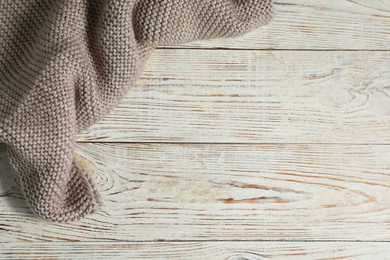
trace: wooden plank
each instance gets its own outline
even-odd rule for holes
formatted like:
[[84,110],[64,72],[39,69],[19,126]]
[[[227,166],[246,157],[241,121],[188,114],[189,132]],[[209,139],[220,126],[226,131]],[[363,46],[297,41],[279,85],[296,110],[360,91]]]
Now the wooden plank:
[[90,259],[192,259],[293,259],[369,259],[384,260],[390,258],[389,243],[373,243],[367,242],[361,243],[339,242],[234,242],[229,241],[227,242],[137,242],[73,243],[66,242],[62,243],[5,243],[0,246],[1,250],[0,257],[4,256],[7,259],[65,259],[86,257]]
[[287,240],[390,241],[390,154],[389,145],[240,145],[174,144],[85,144],[78,145],[77,152],[80,157],[85,159],[85,166],[92,171],[98,187],[103,195],[104,207],[102,211],[81,221],[70,224],[51,224],[34,217],[29,210],[18,190],[6,163],[2,162],[0,186],[0,227],[2,231],[0,242],[86,241],[131,240],[142,241],[171,240]]
[[122,102],[109,116],[79,136],[78,141],[96,142],[179,142],[250,143],[390,143],[390,52],[378,52],[360,51],[356,52],[282,51],[159,50],[154,53],[142,77],[135,86],[131,88]]
[[390,1],[384,0],[377,0],[373,1],[359,0],[350,1],[350,0],[329,1],[307,0],[296,1],[294,0],[277,0],[275,4],[276,15],[271,23],[245,35],[234,39],[221,39],[197,42],[175,47],[208,48],[226,48],[249,49],[316,49],[333,50],[337,49],[350,50],[390,50]]

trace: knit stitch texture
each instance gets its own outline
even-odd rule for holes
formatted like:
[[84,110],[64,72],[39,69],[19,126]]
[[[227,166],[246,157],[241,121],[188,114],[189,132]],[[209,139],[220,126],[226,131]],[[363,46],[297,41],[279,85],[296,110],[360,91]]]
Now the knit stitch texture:
[[196,40],[238,36],[267,23],[273,15],[272,0],[0,0],[0,142],[5,143],[10,162],[16,174],[16,179],[22,190],[28,204],[37,216],[55,222],[73,221],[95,212],[101,207],[102,201],[93,181],[74,153],[75,135],[100,120],[117,104],[139,76],[150,53],[156,46],[178,44]]

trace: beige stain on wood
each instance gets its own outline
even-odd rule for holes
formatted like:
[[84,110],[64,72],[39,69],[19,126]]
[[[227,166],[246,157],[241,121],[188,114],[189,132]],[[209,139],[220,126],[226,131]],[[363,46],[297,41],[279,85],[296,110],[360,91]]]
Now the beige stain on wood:
[[153,142],[267,143],[390,143],[390,52],[353,51],[349,52],[330,51],[324,52],[302,51],[254,51],[172,50],[160,50],[155,52],[137,85],[130,88],[126,97],[121,103],[109,116],[79,136],[78,140],[85,142],[142,142],[146,141]]

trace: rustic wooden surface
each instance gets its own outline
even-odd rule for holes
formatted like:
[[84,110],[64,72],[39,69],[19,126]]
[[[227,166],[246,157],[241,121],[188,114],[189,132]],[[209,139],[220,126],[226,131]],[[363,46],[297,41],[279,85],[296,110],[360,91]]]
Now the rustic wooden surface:
[[103,120],[78,136],[77,154],[91,172],[103,196],[104,206],[102,211],[76,223],[54,224],[37,219],[28,208],[14,179],[4,149],[0,146],[0,259],[240,259],[390,259],[390,0],[297,1],[279,0],[276,4],[277,15],[271,24],[236,39],[222,39],[159,48],[151,57],[142,76],[117,108]]
[[390,254],[388,248],[388,243],[377,243],[367,242],[361,243],[339,242],[244,242],[219,241],[215,242],[108,242],[102,243],[88,242],[72,243],[68,242],[56,243],[31,243],[27,248],[25,244],[17,243],[10,243],[3,246],[3,254],[8,256],[8,259],[21,259],[14,257],[16,255],[20,256],[19,252],[24,252],[27,257],[38,259],[67,259],[72,258],[79,259],[81,258],[92,259],[197,259],[201,260],[208,259],[227,259],[231,260],[254,259],[370,259],[390,259]]
[[106,118],[79,136],[79,141],[94,142],[152,142],[271,143],[390,143],[390,51],[282,51],[224,50],[157,50],[151,58],[142,77],[126,96],[124,101]]

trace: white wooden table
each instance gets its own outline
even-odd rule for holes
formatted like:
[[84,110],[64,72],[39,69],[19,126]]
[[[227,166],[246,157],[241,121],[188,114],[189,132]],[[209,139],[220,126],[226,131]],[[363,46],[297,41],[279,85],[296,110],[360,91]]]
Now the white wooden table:
[[78,137],[77,155],[85,159],[104,198],[104,210],[81,221],[69,224],[51,224],[36,218],[29,210],[14,180],[4,152],[0,149],[0,258],[77,259],[292,259],[390,259],[390,0],[342,0],[336,1],[314,0],[279,0],[276,4],[277,15],[271,24],[237,39],[208,41],[157,49],[151,58],[141,78],[118,107],[105,119]]

